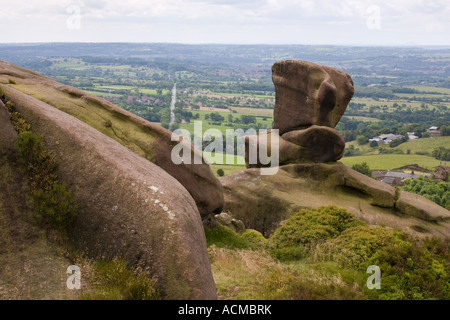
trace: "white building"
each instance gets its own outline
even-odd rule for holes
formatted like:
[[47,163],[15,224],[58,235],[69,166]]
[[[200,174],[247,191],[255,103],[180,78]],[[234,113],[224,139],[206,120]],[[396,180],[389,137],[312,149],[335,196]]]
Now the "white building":
[[370,141],[368,142],[375,141],[379,143],[389,144],[390,142],[394,140],[403,138],[403,135],[387,134],[383,134],[385,135],[378,136],[368,140]]

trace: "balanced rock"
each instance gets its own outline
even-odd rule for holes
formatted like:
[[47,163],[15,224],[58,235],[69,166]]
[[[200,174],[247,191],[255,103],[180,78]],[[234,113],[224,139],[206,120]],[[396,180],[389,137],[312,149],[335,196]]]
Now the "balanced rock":
[[[342,158],[345,147],[345,141],[338,131],[334,129],[344,112],[354,92],[352,80],[348,74],[330,67],[317,65],[311,62],[289,60],[277,62],[273,65],[272,69],[276,95],[273,129],[256,136],[246,137],[245,159],[248,168],[269,166],[261,160],[260,150],[265,147],[268,153],[275,151],[273,145],[268,142],[278,137],[278,146],[279,156],[278,165],[284,165],[294,163],[309,163],[334,162]],[[258,155],[256,160],[251,159],[252,143],[257,144]]]
[[291,130],[302,129],[314,125],[331,127],[334,128],[343,114],[354,92],[353,83],[351,77],[347,74],[331,67],[318,65],[310,62],[293,60],[277,61],[272,67],[272,78],[275,86],[276,98],[274,113],[274,120],[273,129],[279,129],[281,135]]

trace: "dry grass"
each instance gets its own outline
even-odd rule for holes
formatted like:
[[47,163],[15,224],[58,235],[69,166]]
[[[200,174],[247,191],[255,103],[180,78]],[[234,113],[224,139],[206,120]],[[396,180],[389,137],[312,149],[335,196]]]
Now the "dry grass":
[[326,299],[364,299],[365,297],[360,288],[352,279],[344,281],[339,273],[330,273],[328,266],[315,265],[300,261],[293,264],[283,264],[271,257],[269,253],[264,250],[258,251],[246,249],[234,250],[223,248],[218,248],[213,245],[208,248],[215,282],[220,300],[232,300],[236,299],[247,300],[303,300]]

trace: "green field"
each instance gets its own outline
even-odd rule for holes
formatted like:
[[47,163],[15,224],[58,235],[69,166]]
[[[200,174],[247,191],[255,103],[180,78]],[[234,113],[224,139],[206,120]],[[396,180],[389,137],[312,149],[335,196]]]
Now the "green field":
[[450,136],[444,136],[446,137],[441,137],[425,138],[409,141],[402,144],[394,148],[399,149],[405,152],[410,149],[411,153],[423,152],[427,152],[431,154],[434,149],[439,147],[450,148]]
[[341,159],[340,162],[351,168],[355,164],[359,164],[365,162],[369,165],[370,169],[375,170],[382,170],[393,169],[412,164],[416,164],[427,169],[431,169],[441,164],[441,161],[437,160],[432,157],[419,155],[382,154],[384,155],[370,155],[362,156],[346,157]]
[[[187,130],[193,134],[194,132],[194,121],[202,121],[202,128],[203,132],[210,129],[217,129],[221,131],[224,136],[227,129],[239,128],[241,124],[237,123],[229,123],[228,118],[229,115],[232,115],[233,119],[239,118],[243,115],[252,115],[256,116],[256,122],[260,124],[267,129],[272,127],[272,121],[273,121],[271,116],[267,116],[252,114],[248,111],[253,108],[232,108],[235,109],[239,109],[238,113],[232,113],[228,112],[228,109],[224,109],[221,111],[191,110],[193,115],[199,114],[199,119],[191,119],[190,123],[180,124],[179,128]],[[221,125],[214,124],[215,122],[209,119],[205,119],[205,115],[213,113],[220,113],[225,119],[219,123]],[[256,128],[255,123],[250,126]],[[253,109],[256,110],[267,110],[265,109]]]
[[120,97],[123,95],[119,94],[103,92],[94,91],[86,90],[82,90],[85,92],[96,96],[103,97]]
[[246,166],[244,165],[210,165],[210,167],[214,174],[218,177],[217,170],[222,169],[224,172],[224,176],[227,176],[232,174],[246,169]]
[[[425,86],[405,86],[405,88],[409,88],[414,89],[418,91],[427,92],[434,93],[432,92],[437,92],[443,94],[450,95],[450,88],[435,87]],[[412,95],[414,95],[413,93]]]
[[[371,106],[387,106],[387,112],[394,112],[396,109],[392,106],[396,103],[400,105],[405,104],[413,110],[421,108],[422,102],[418,101],[411,102],[407,101],[386,101],[382,99],[376,100],[372,98],[352,98],[351,102],[358,103],[363,103],[367,105],[362,109],[368,111]],[[430,109],[435,107],[433,105],[429,105]],[[411,94],[410,97],[414,96],[414,94]]]
[[247,107],[231,107],[228,109],[235,111],[239,114],[243,114],[261,116],[272,117],[273,115],[274,110],[272,109],[251,108]]
[[[223,165],[230,166],[245,166],[245,162],[244,157],[240,156],[235,156],[237,155],[232,156],[232,162],[230,163],[227,162],[227,155],[224,154],[222,155],[223,159]],[[216,164],[214,160],[216,158],[209,152],[203,152],[204,157],[206,158],[209,163],[213,165]],[[222,164],[217,164],[217,166],[222,166]]]

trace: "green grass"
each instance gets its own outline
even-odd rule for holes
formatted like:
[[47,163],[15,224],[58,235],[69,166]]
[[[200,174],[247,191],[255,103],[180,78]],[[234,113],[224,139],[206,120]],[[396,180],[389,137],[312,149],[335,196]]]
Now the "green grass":
[[260,116],[264,116],[272,118],[274,110],[272,109],[253,108],[245,107],[230,107],[230,110],[234,110],[235,111],[239,114],[254,115]]
[[[194,114],[199,114],[199,119],[191,119],[190,123],[180,124],[179,128],[188,130],[192,135],[194,132],[194,121],[202,121],[202,129],[203,133],[207,130],[212,129],[216,129],[220,130],[225,138],[226,130],[232,130],[237,127],[244,126],[238,123],[233,123],[229,127],[228,117],[231,113],[230,114],[226,108],[223,112],[218,111],[207,111],[203,110],[199,111],[195,110],[190,111]],[[266,120],[262,119],[265,117],[259,115],[247,113],[237,113],[233,114],[232,113],[233,119],[239,118],[243,115],[256,115],[256,122],[262,125],[266,128],[272,128],[272,117],[266,117]],[[225,119],[218,125],[213,123],[215,122],[210,119],[205,119],[205,115],[213,113],[216,112],[222,115]],[[251,124],[251,127],[256,127],[256,124]],[[266,110],[264,109],[254,109],[257,110]],[[245,109],[251,109],[250,107]]]
[[222,159],[223,157],[223,164],[216,163],[212,162],[214,161],[213,155],[209,152],[203,152],[204,157],[207,159],[210,164],[214,164],[220,167],[221,166],[245,166],[245,161],[244,157],[240,156],[232,155],[228,155],[228,156],[232,156],[232,163],[227,163],[227,156],[226,154],[223,154]]
[[89,94],[91,94],[95,96],[102,97],[120,97],[123,95],[119,94],[113,93],[102,92],[86,90],[82,90],[85,92]]
[[210,167],[214,174],[218,177],[217,171],[218,169],[222,169],[224,172],[224,176],[227,176],[232,174],[246,169],[246,166],[244,165],[216,165],[212,164],[214,165],[210,165]]
[[251,242],[232,230],[224,226],[219,225],[212,228],[205,228],[205,233],[207,241],[207,247],[214,245],[219,248],[240,249],[249,249],[253,247]]
[[[418,91],[427,92],[438,92],[443,94],[450,95],[450,88],[433,87],[427,86],[406,86],[406,88],[409,88],[414,89]],[[413,96],[415,95],[413,94],[409,94]]]
[[402,144],[396,147],[395,149],[399,149],[405,152],[409,149],[412,153],[423,152],[427,152],[431,153],[435,148],[442,147],[446,147],[450,146],[450,136],[444,136],[446,137],[441,137],[425,138],[409,141]]
[[372,122],[378,122],[382,120],[377,119],[377,118],[361,116],[344,116],[344,117],[349,119],[365,121]]
[[[367,105],[361,110],[368,111],[371,106],[378,106],[382,107],[386,105],[388,109],[387,108],[387,112],[393,112],[397,109],[392,106],[396,103],[400,105],[405,104],[413,110],[417,110],[421,109],[421,105],[423,103],[419,101],[418,102],[396,101],[391,101],[377,100],[370,98],[353,98],[351,101],[355,103],[363,103]],[[432,105],[428,104],[430,108],[430,109],[437,108]],[[410,95],[411,98],[415,95]]]
[[422,167],[426,168],[431,169],[439,165],[440,161],[432,157],[420,155],[416,155],[412,154],[410,155],[388,154],[381,155],[372,155],[349,157],[343,158],[339,161],[351,168],[355,164],[359,164],[365,162],[368,164],[371,170],[384,170],[398,168],[406,165],[413,164],[417,164]]
[[153,280],[146,276],[141,272],[131,270],[124,260],[115,259],[111,261],[98,261],[93,263],[90,267],[87,277],[91,285],[89,292],[82,294],[80,300],[160,300],[160,295]]

